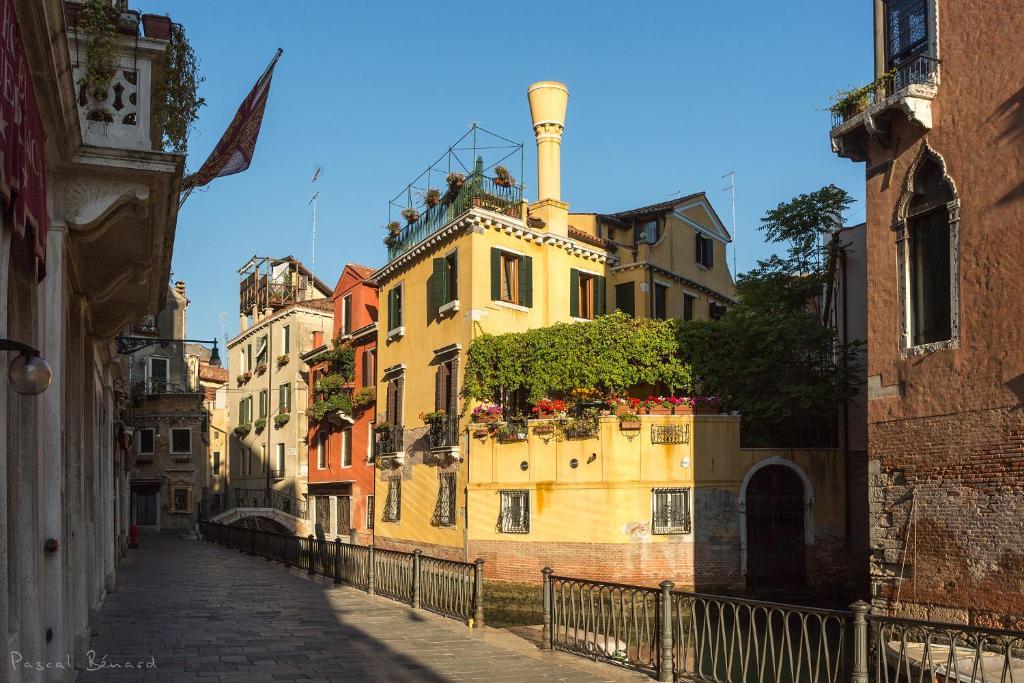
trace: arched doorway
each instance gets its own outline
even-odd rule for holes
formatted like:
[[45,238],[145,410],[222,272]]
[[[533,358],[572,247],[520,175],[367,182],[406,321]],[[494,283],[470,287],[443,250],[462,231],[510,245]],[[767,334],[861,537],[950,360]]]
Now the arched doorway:
[[793,468],[773,463],[757,470],[747,483],[745,493],[747,586],[752,589],[777,589],[803,586],[805,581],[805,489],[800,477]]

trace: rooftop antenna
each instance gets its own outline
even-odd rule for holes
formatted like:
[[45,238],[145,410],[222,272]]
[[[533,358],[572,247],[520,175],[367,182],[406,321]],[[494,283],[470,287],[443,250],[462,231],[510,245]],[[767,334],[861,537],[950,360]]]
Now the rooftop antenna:
[[321,172],[321,165],[316,165],[311,181],[313,190],[311,199],[309,204],[312,204],[312,243],[311,266],[311,273],[315,278],[316,270],[315,252],[316,238],[316,230],[317,220],[316,215],[318,192],[316,189],[316,183]]
[[226,323],[228,316],[227,312],[221,311],[218,316],[221,324],[222,330],[222,335],[224,342],[225,349],[227,348],[227,344]]
[[731,190],[732,216],[733,255],[733,277],[738,277],[737,262],[737,239],[736,216],[736,201],[735,172],[731,171],[721,177],[730,179],[730,185],[722,189],[722,191]]

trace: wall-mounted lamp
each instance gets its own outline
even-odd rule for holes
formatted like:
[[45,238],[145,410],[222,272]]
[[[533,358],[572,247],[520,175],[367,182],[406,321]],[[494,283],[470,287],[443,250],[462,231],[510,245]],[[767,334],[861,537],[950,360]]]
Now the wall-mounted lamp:
[[9,380],[16,393],[27,395],[38,395],[47,389],[51,382],[52,372],[49,365],[41,356],[39,351],[33,347],[13,340],[5,339],[0,339],[0,351],[17,351],[18,355],[13,358],[8,367],[9,373]]

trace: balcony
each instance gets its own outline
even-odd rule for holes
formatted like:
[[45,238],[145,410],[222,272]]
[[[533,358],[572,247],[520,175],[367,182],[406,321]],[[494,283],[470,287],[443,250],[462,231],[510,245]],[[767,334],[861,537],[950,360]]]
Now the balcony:
[[189,387],[189,386],[164,380],[150,379],[149,380],[134,382],[132,393],[135,398],[152,397],[167,395],[175,395],[198,394],[202,393],[201,389]]
[[377,462],[382,467],[398,466],[404,463],[404,425],[383,424],[377,427],[376,431],[375,452]]
[[855,161],[867,160],[868,141],[873,140],[886,149],[891,145],[892,119],[897,116],[904,116],[925,131],[932,128],[931,102],[936,95],[939,76],[939,60],[922,54],[897,67],[873,83],[858,90],[845,99],[847,106],[834,108],[830,137],[833,151],[840,156]]
[[449,415],[442,420],[429,424],[427,436],[431,454],[435,460],[460,459],[460,427],[458,415]]

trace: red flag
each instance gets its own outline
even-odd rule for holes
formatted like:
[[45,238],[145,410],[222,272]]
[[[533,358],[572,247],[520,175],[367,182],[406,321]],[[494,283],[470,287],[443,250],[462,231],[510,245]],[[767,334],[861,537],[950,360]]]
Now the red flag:
[[250,165],[260,130],[271,83],[274,68],[283,51],[279,48],[271,63],[240,106],[230,124],[215,148],[199,170],[183,179],[183,190],[189,190],[206,185],[216,178],[235,174],[246,170]]

